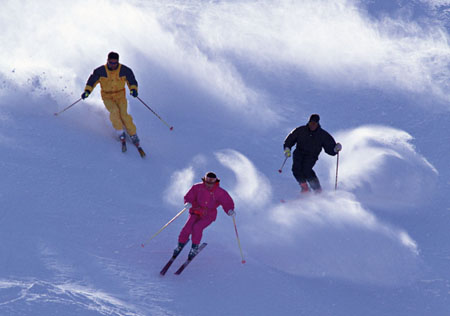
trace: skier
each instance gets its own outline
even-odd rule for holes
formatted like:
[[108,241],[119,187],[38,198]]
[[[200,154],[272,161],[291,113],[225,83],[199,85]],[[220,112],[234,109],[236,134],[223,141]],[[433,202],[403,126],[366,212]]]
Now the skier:
[[291,156],[291,149],[296,143],[296,148],[293,155],[293,160],[292,171],[295,178],[301,186],[301,193],[309,192],[309,185],[316,193],[320,193],[322,189],[319,181],[313,169],[314,166],[323,147],[327,154],[334,156],[342,149],[342,145],[335,142],[334,138],[326,131],[322,129],[319,123],[320,117],[318,114],[312,114],[307,124],[296,128],[289,133],[284,142],[284,153],[287,158]]
[[192,235],[192,247],[189,253],[189,259],[192,259],[198,252],[198,248],[203,234],[203,230],[216,220],[217,214],[217,207],[221,205],[226,214],[230,216],[235,216],[234,207],[234,203],[228,192],[219,186],[220,179],[217,178],[216,174],[212,172],[208,172],[202,179],[201,183],[194,184],[184,197],[185,207],[189,209],[189,216],[187,221],[180,233],[178,239],[178,245],[173,252],[176,257],[189,240],[189,236]]
[[119,63],[119,54],[115,52],[110,52],[107,59],[107,63],[95,69],[88,79],[84,91],[81,96],[83,100],[88,97],[98,83],[100,83],[101,89],[101,96],[105,106],[110,114],[110,119],[115,130],[117,131],[119,139],[124,143],[126,136],[124,126],[134,145],[139,148],[139,139],[136,131],[136,127],[131,116],[127,111],[127,101],[125,93],[125,83],[127,83],[131,95],[136,98],[138,95],[138,84],[132,70],[128,67]]

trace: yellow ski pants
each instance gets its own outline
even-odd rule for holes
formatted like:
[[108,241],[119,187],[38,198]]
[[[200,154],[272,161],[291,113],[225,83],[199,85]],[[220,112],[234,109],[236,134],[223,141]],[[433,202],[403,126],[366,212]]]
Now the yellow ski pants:
[[110,120],[115,130],[121,130],[125,127],[129,135],[131,136],[136,134],[136,127],[133,122],[133,118],[127,112],[127,100],[124,93],[114,93],[106,97],[102,96],[105,107],[109,111],[110,115]]

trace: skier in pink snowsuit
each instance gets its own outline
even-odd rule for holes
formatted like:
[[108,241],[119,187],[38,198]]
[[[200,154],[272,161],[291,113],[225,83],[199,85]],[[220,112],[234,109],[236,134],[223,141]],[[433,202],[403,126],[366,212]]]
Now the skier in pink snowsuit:
[[216,220],[217,214],[217,207],[221,206],[227,215],[231,216],[235,216],[234,207],[234,202],[226,190],[222,189],[219,185],[220,181],[213,172],[208,172],[202,179],[202,183],[198,183],[193,185],[184,198],[185,208],[189,208],[189,218],[179,234],[178,245],[174,252],[174,256],[180,252],[189,240],[189,236],[192,235],[192,247],[189,254],[189,258],[193,258],[198,252],[198,247],[202,238],[203,230]]

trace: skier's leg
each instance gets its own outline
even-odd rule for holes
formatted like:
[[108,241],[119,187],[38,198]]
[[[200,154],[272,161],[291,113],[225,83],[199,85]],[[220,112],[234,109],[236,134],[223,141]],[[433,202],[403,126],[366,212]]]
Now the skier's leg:
[[127,113],[127,101],[126,97],[121,97],[117,99],[117,103],[119,108],[120,114],[120,118],[127,131],[130,136],[130,137],[136,135],[136,127],[134,123],[133,124],[133,119],[131,115]]
[[192,247],[189,253],[188,258],[191,259],[197,255],[200,243],[202,238],[203,230],[208,226],[214,221],[214,219],[207,216],[204,216],[199,220],[195,222],[192,228]]
[[179,243],[186,243],[189,239],[189,237],[192,233],[194,224],[198,219],[200,217],[196,216],[198,215],[190,214],[188,219],[186,223],[182,229],[179,235],[178,240]]
[[211,224],[214,220],[206,216],[201,218],[201,219],[194,223],[192,230],[192,244],[200,244],[202,238],[203,230]]
[[305,159],[304,161],[303,168],[304,175],[310,186],[316,193],[320,193],[322,191],[320,182],[316,174],[312,168],[313,168],[316,162],[316,160],[309,159]]
[[300,156],[294,158],[292,167],[292,171],[295,178],[299,184],[301,188],[301,193],[308,192],[309,190],[308,185],[305,178],[303,170],[303,160],[304,160],[302,156]]
[[294,176],[297,181],[297,182],[301,183],[306,181],[305,177],[304,177],[302,169],[303,169],[303,159],[300,155],[299,157],[294,157],[292,167],[292,171]]
[[123,125],[122,120],[120,116],[120,111],[119,107],[115,101],[110,99],[103,99],[104,104],[107,110],[109,111],[110,115],[109,117],[114,129],[119,132],[123,130]]

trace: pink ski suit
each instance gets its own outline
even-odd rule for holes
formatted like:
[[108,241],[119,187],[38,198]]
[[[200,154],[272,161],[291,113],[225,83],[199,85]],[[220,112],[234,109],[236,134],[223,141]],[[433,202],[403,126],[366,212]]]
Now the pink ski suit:
[[208,188],[204,183],[198,183],[193,185],[184,198],[185,203],[191,203],[192,207],[189,211],[190,215],[186,223],[180,233],[178,240],[181,243],[186,243],[189,239],[189,235],[192,235],[192,244],[199,244],[201,240],[204,229],[217,219],[217,208],[221,205],[226,213],[230,210],[234,210],[234,202],[228,193],[219,186],[219,181],[218,179],[212,188]]

